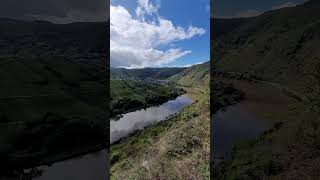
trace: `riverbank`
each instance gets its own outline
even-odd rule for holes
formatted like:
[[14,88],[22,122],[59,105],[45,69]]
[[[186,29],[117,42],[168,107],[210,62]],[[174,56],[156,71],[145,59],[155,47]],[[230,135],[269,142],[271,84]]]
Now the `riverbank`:
[[[79,148],[75,151],[63,153],[61,153],[55,156],[49,156],[41,159],[41,161],[38,161],[31,164],[29,162],[27,165],[23,166],[22,167],[20,163],[21,168],[17,169],[10,170],[10,172],[6,173],[8,174],[2,177],[9,178],[21,178],[21,177],[27,180],[31,179],[39,175],[38,173],[42,171],[40,167],[45,166],[50,166],[56,163],[62,162],[63,161],[70,160],[76,158],[81,157],[87,154],[98,152],[102,150],[107,148],[107,143],[106,145],[104,141],[103,143],[86,147]],[[31,171],[28,173],[25,172],[32,169],[37,171]],[[36,174],[32,174],[32,172],[34,173]]]
[[289,95],[282,88],[271,85],[264,82],[252,82],[240,80],[232,79],[221,78],[217,78],[215,82],[221,82],[225,83],[230,84],[236,89],[244,93],[244,98],[242,102],[247,104],[249,110],[259,116],[263,117],[263,119],[273,120],[272,115],[283,112],[288,110],[288,105],[293,104],[299,102],[299,100]]
[[[9,139],[13,142],[12,146],[4,146],[0,155],[0,157],[7,166],[1,169],[1,176],[13,176],[21,174],[24,169],[34,168],[43,165],[49,165],[54,163],[60,161],[103,149],[107,147],[107,145],[105,141],[107,136],[106,133],[107,128],[105,122],[106,115],[100,119],[90,120],[83,118],[79,118],[75,117],[71,118],[66,118],[49,112],[44,118],[36,121],[28,122],[21,124],[19,128],[7,127],[2,127],[3,133],[7,133],[9,137],[3,137],[1,138],[8,139],[13,136],[15,138]],[[30,147],[25,149],[24,147]]]
[[[130,137],[124,142],[117,144],[111,146],[111,179],[126,179],[129,177],[132,179],[151,178],[182,179],[193,177],[195,179],[209,179],[209,156],[210,152],[209,145],[210,138],[209,133],[210,126],[209,109],[209,93],[208,88],[203,92],[198,91],[198,95],[193,104],[186,107],[175,116],[143,130]],[[195,98],[194,91],[192,96]],[[188,95],[190,90],[185,94]]]
[[[75,179],[79,180],[98,179],[104,179],[108,178],[108,172],[106,172],[106,168],[108,168],[107,162],[108,153],[106,149],[100,151],[86,154],[78,157],[62,161],[55,163],[50,166],[42,166],[38,168],[38,171],[42,173],[35,177],[33,180],[46,180],[53,179],[51,180],[60,179]],[[32,172],[37,172],[34,168],[28,173]]]
[[110,113],[111,119],[116,119],[120,117],[124,114],[151,107],[159,105],[164,103],[170,100],[174,99],[183,94],[186,93],[182,88],[179,88],[172,84],[161,84],[156,82],[159,81],[155,79],[153,83],[148,81],[141,80],[127,79],[111,79],[110,85],[111,89],[111,98]]
[[151,108],[152,107],[156,107],[166,102],[173,100],[186,93],[184,90],[180,90],[176,92],[173,92],[167,95],[163,95],[155,96],[146,101],[148,103],[141,103],[134,100],[123,98],[125,99],[119,100],[121,101],[120,104],[121,104],[125,107],[126,105],[124,104],[131,104],[138,103],[138,105],[133,105],[135,106],[134,108],[130,108],[126,110],[122,110],[118,111],[118,113],[112,115],[111,120],[117,120],[121,119],[123,115],[129,113],[137,111],[143,109]]
[[246,100],[243,102],[249,110],[260,118],[269,122],[272,126],[266,131],[262,133],[252,140],[245,140],[234,145],[232,152],[232,159],[225,162],[219,167],[215,167],[213,174],[214,177],[220,179],[233,179],[237,178],[248,179],[294,179],[300,177],[308,178],[319,177],[319,166],[314,163],[319,161],[318,155],[319,151],[318,145],[320,144],[317,137],[320,137],[319,131],[320,123],[315,112],[310,111],[307,103],[296,98],[285,92],[280,88],[264,83],[252,83],[248,82],[224,79],[224,81],[233,82],[235,88],[239,89],[246,93]]
[[110,144],[112,144],[126,140],[126,138],[132,136],[137,131],[141,131],[147,127],[169,119],[184,108],[184,107],[193,103],[193,101],[187,95],[182,95],[174,99],[166,102],[158,106],[148,108],[139,110],[129,113],[122,115],[120,119],[110,121]]
[[[267,84],[249,81],[226,78],[215,78],[215,84],[224,83],[229,84],[229,88],[234,88],[234,91],[240,91],[242,95],[241,98],[225,107],[221,108],[215,107],[219,111],[215,111],[212,117],[213,124],[211,131],[213,135],[212,147],[213,151],[212,155],[213,167],[215,170],[220,168],[220,163],[230,158],[233,146],[234,146],[240,141],[245,141],[250,139],[254,139],[266,130],[273,125],[271,114],[272,115],[286,110],[287,104],[294,102],[289,96],[280,89],[277,89]],[[213,98],[220,100],[217,96]]]

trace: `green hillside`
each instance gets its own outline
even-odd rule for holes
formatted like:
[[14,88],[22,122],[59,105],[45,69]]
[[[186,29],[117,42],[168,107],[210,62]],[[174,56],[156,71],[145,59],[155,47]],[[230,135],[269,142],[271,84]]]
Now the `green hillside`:
[[305,91],[306,82],[311,79],[305,74],[311,74],[315,72],[316,65],[320,63],[319,59],[320,53],[317,46],[320,42],[320,17],[319,8],[315,7],[310,8],[307,2],[307,5],[302,5],[297,7],[280,9],[264,13],[263,15],[249,19],[239,27],[221,36],[215,37],[213,42],[214,48],[213,53],[217,55],[216,62],[216,68],[221,71],[248,73],[268,81],[285,84],[298,90]]
[[108,36],[106,35],[108,23],[104,22],[77,22],[69,24],[55,24],[45,21],[23,21],[7,19],[0,19],[0,48],[0,52],[1,56],[14,56],[25,53],[34,56],[45,55],[50,56],[54,55],[75,56],[84,56],[88,55],[93,56],[101,56],[106,54],[106,49],[108,45],[105,41]]
[[109,115],[106,111],[107,85],[109,80],[106,61],[107,37],[107,23],[76,23],[60,25],[42,21],[22,21],[6,19],[0,19],[0,82],[1,86],[0,93],[0,161],[8,166],[0,170],[0,177],[6,173],[12,173],[12,169],[18,170],[27,167],[50,163],[89,151],[104,148],[107,137],[107,128],[106,119]]
[[[213,68],[216,72],[227,72],[239,75],[235,78],[228,75],[221,77],[212,76],[212,81],[225,81],[234,82],[236,88],[242,88],[245,98],[249,96],[259,106],[258,101],[264,98],[268,100],[277,99],[280,93],[272,95],[272,91],[267,90],[268,88],[280,91],[292,99],[292,92],[297,92],[301,98],[288,102],[280,112],[267,114],[267,118],[272,127],[254,139],[240,142],[233,147],[231,158],[215,169],[213,174],[215,179],[317,179],[319,175],[319,150],[320,124],[319,117],[320,57],[319,51],[320,37],[320,11],[319,1],[313,0],[295,7],[273,10],[256,17],[247,19],[244,23],[230,30],[221,29],[226,32],[219,36],[214,36],[212,43],[215,60]],[[245,75],[251,75],[260,81],[245,81],[239,77]],[[246,87],[246,83],[250,84],[250,88]],[[216,20],[212,19],[212,24]]]
[[127,78],[131,78],[148,79],[146,78],[153,79],[166,79],[186,69],[187,68],[177,68],[174,67],[170,68],[152,68],[134,69],[116,68],[112,68],[111,71],[111,77],[114,78],[118,77]]
[[[125,141],[111,146],[111,179],[145,179],[146,177],[149,179],[187,179],[191,177],[195,179],[209,179],[210,132],[209,87],[209,63],[190,67],[170,78],[174,85],[181,83],[189,87],[184,87],[187,91],[186,95],[193,99],[194,103],[186,107],[174,116],[165,121],[146,128],[130,137]],[[184,84],[185,81],[184,76],[193,83],[188,83]]]
[[208,62],[201,64],[192,66],[186,69],[181,72],[174,75],[167,79],[174,82],[180,85],[185,86],[195,87],[200,86],[208,86],[209,88],[210,67],[210,62]]
[[232,19],[215,19],[212,21],[211,22],[212,32],[214,36],[212,37],[217,38],[219,37],[227,34],[238,28],[240,26],[247,22],[250,18],[234,18]]
[[186,92],[182,89],[178,88],[173,85],[157,82],[157,80],[149,81],[138,80],[132,79],[111,79],[110,84],[111,104],[110,109],[111,109],[110,113],[112,117],[125,113],[152,106],[161,104],[167,101],[175,98]]

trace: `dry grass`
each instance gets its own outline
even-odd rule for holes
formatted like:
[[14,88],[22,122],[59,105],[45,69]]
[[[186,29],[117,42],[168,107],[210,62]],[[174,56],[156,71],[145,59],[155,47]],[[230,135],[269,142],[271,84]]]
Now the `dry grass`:
[[[209,147],[210,137],[209,98],[208,94],[202,94],[198,92],[198,96],[196,99],[195,103],[185,108],[175,117],[174,117],[163,124],[159,124],[146,129],[144,134],[136,135],[132,137],[124,143],[117,146],[114,150],[118,152],[127,148],[137,146],[134,138],[145,139],[150,142],[145,144],[139,148],[133,153],[128,153],[125,151],[120,152],[125,154],[126,159],[122,159],[113,164],[111,171],[113,179],[198,179],[209,179],[209,159],[210,151]],[[158,136],[149,137],[147,132],[155,128],[161,128],[161,126],[165,126]],[[113,153],[112,148],[111,146],[111,152]]]

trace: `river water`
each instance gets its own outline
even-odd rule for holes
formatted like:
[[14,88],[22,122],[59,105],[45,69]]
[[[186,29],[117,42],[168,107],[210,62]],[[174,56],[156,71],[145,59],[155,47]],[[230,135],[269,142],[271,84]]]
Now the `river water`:
[[[106,149],[99,152],[89,153],[88,154],[67,160],[54,163],[50,166],[46,166],[36,167],[43,172],[40,176],[33,178],[35,180],[70,180],[74,179],[79,180],[84,180],[107,179],[108,173],[107,163],[108,155]],[[125,114],[118,120],[112,120],[110,123],[110,141],[113,142],[119,139],[127,136],[131,133],[137,130],[164,120],[168,117],[180,111],[184,107],[192,103],[191,99],[184,95],[179,97],[174,100],[169,101],[161,105],[156,107],[152,107],[145,109]]]
[[213,133],[213,137],[210,142],[213,143],[213,156],[210,157],[216,165],[230,157],[230,154],[234,145],[240,141],[245,140],[251,139],[255,138],[270,127],[270,123],[256,114],[250,108],[251,104],[245,101],[235,105],[231,106],[219,111],[212,116],[213,125],[211,131]]
[[50,166],[42,166],[37,168],[42,171],[41,177],[39,176],[32,179],[36,180],[87,180],[91,180],[99,179],[104,180],[108,178],[107,157],[108,155],[106,150],[102,150],[102,151],[91,153],[71,159],[55,163]]
[[193,101],[188,97],[186,95],[182,95],[173,100],[171,100],[159,106],[153,107],[148,108],[125,114],[119,119],[110,121],[110,142],[113,143],[118,140],[127,136],[136,131],[144,128],[151,125],[167,119],[169,116],[173,115],[178,112],[187,105],[191,105]]

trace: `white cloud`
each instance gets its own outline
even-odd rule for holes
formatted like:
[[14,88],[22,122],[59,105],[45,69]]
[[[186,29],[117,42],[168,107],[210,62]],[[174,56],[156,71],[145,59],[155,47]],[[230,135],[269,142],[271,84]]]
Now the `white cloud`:
[[[204,29],[191,26],[184,28],[179,26],[175,26],[171,21],[158,16],[158,10],[160,7],[160,1],[155,6],[147,0],[138,0],[138,6],[136,10],[137,18],[133,17],[124,7],[110,5],[110,12],[111,16],[110,21],[110,29],[111,35],[110,40],[111,62],[111,66],[114,67],[139,68],[149,66],[165,65],[187,54],[192,53],[189,51],[174,47],[164,50],[164,48],[177,41],[190,39],[197,35],[201,35],[205,33]],[[147,20],[151,18],[151,22]]]
[[146,21],[145,16],[150,16],[154,19],[152,20],[156,20],[157,17],[158,19],[158,10],[160,7],[160,1],[158,0],[156,3],[156,5],[154,5],[147,0],[137,0],[137,5],[138,3],[136,10],[136,14],[139,19],[144,22]]

